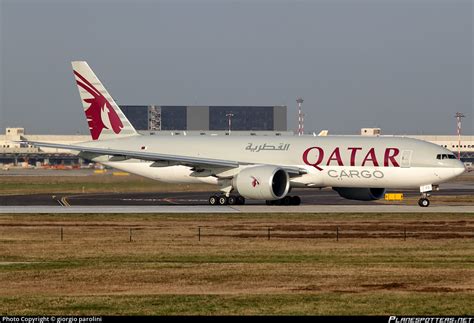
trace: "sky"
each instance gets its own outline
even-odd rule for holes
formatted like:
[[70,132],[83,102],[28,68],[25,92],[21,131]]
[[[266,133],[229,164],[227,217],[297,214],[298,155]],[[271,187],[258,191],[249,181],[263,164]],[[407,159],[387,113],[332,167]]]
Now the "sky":
[[139,105],[288,105],[288,131],[297,128],[296,97],[304,97],[305,131],[328,129],[330,134],[358,134],[361,127],[381,127],[384,134],[456,134],[455,112],[464,112],[463,133],[472,135],[474,131],[473,62],[473,25],[474,3],[468,0],[332,0],[294,1],[244,0],[240,1],[178,0],[168,1],[56,0],[0,0],[0,128],[19,126],[26,128],[27,133],[56,134],[88,133],[87,125],[72,74],[70,62],[74,60],[86,60],[118,104]]

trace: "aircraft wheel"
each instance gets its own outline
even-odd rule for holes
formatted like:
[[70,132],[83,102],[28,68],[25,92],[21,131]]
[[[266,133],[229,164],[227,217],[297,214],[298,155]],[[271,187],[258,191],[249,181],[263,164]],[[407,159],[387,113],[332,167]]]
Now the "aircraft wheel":
[[218,204],[220,205],[224,205],[228,204],[228,198],[224,195],[223,195],[219,197],[218,200]]
[[291,205],[300,205],[301,203],[301,198],[298,196],[292,196],[291,199]]
[[245,198],[242,196],[238,196],[237,199],[237,204],[240,205],[244,205],[245,203]]
[[430,205],[430,201],[426,198],[420,198],[418,202],[419,206],[422,207],[428,207]]
[[291,197],[289,196],[285,196],[285,197],[281,199],[281,205],[285,205],[286,206],[291,204]]
[[232,195],[227,198],[229,206],[230,205],[234,205],[238,204],[237,198],[234,196]]
[[214,195],[210,197],[208,201],[209,203],[209,205],[217,205],[218,201],[218,197]]

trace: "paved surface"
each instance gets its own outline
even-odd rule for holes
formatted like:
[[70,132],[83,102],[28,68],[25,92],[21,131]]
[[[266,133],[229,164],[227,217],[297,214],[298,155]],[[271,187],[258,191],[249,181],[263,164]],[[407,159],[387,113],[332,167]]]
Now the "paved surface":
[[[112,193],[92,194],[58,195],[45,194],[4,196],[0,196],[0,213],[238,213],[242,212],[257,213],[307,213],[342,213],[373,212],[420,213],[474,213],[473,205],[467,206],[432,205],[427,208],[422,208],[416,205],[399,205],[395,202],[390,205],[367,201],[353,201],[342,198],[334,191],[327,189],[322,190],[314,189],[292,190],[291,194],[301,196],[303,205],[297,206],[266,206],[263,201],[249,201],[245,206],[209,206],[207,200],[210,194],[209,192],[148,193]],[[458,186],[433,193],[447,195],[474,195],[474,190],[468,186],[455,184]],[[404,191],[405,196],[419,196],[418,191]]]
[[165,206],[160,206],[73,206],[69,207],[51,206],[0,206],[0,213],[32,213],[36,214],[45,213],[72,213],[70,214],[79,213],[112,213],[236,213],[240,211],[228,206]]
[[264,206],[260,205],[230,206],[184,206],[172,205],[164,206],[159,206],[73,206],[69,207],[49,206],[0,206],[0,214],[25,213],[39,214],[44,213],[117,213],[201,213],[209,214],[210,213],[474,213],[474,208],[471,206],[431,206],[427,208],[422,208],[418,206],[394,205],[361,205],[357,206],[351,205],[327,205],[317,206],[313,205],[291,206]]
[[[139,205],[143,206],[170,205],[208,205],[208,198],[213,193],[207,192],[177,192],[175,193],[107,193],[85,194],[44,194],[0,196],[0,206],[28,206],[43,205],[56,206],[60,205],[73,206],[108,206]],[[302,201],[302,205],[375,205],[374,201],[358,201],[348,200],[341,197],[334,191],[330,189],[295,189],[289,194],[301,196]],[[474,185],[470,184],[457,184],[446,187],[439,192],[433,192],[433,195],[474,195]],[[403,192],[406,197],[418,197],[420,192],[412,190]],[[247,200],[246,205],[265,205],[265,201],[257,201]]]

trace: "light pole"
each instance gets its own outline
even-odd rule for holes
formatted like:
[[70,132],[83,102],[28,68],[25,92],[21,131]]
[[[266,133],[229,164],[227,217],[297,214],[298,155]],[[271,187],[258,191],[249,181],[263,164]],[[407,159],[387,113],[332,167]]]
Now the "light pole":
[[226,115],[228,118],[228,130],[230,136],[231,133],[231,118],[235,115],[232,113],[227,113]]
[[461,142],[461,119],[465,117],[466,116],[462,113],[458,112],[455,115],[456,120],[457,118],[457,126],[458,144],[458,159],[460,160]]
[[298,105],[298,136],[299,136],[303,135],[304,131],[304,121],[303,119],[304,117],[302,113],[302,103],[305,101],[300,97],[299,96],[296,100],[296,101]]

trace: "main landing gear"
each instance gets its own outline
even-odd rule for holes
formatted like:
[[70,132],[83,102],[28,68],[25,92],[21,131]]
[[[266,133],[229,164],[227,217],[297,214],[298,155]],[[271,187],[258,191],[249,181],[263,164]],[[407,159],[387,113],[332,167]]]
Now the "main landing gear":
[[245,198],[239,195],[240,196],[229,195],[229,198],[225,195],[213,195],[208,199],[209,205],[228,205],[226,204],[233,205],[241,205],[245,204]]
[[[210,196],[208,201],[210,205],[245,205],[245,198],[239,195],[237,196],[231,195],[227,196],[223,194],[221,195],[214,195]],[[285,196],[284,198],[276,200],[267,200],[265,205],[301,205],[301,200],[299,196]]]
[[301,204],[301,200],[299,196],[285,196],[284,198],[276,200],[268,200],[266,201],[266,205],[286,205],[284,206],[291,205],[299,205]]

